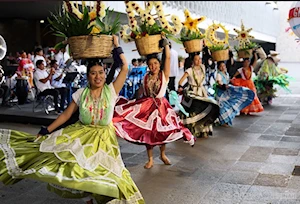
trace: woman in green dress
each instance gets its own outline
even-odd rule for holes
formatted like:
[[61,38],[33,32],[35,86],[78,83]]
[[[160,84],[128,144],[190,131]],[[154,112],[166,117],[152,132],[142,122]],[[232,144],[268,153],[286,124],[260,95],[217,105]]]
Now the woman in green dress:
[[[5,129],[0,129],[0,181],[7,185],[16,183],[22,179],[29,178],[49,183],[48,190],[56,193],[65,198],[81,198],[89,204],[93,203],[93,198],[99,203],[129,203],[140,204],[144,203],[143,197],[132,179],[122,160],[112,120],[114,109],[116,99],[125,81],[128,70],[128,65],[121,47],[119,47],[118,38],[114,35],[114,43],[115,47],[114,51],[122,65],[121,70],[116,80],[108,85],[104,83],[106,77],[104,68],[98,59],[89,59],[87,69],[89,85],[85,88],[80,89],[72,95],[73,100],[65,111],[50,125],[46,128],[42,128],[38,135],[46,135],[49,137],[39,137],[37,140],[36,136],[23,132]],[[78,108],[80,114],[78,122],[65,128],[54,131],[56,129],[67,121]]]

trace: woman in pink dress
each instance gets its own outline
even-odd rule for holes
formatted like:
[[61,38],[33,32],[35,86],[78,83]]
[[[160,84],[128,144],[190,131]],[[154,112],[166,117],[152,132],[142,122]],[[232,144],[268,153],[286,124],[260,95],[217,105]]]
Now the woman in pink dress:
[[150,70],[151,71],[144,76],[143,86],[141,86],[140,91],[143,91],[143,97],[137,100],[128,100],[124,98],[120,98],[115,107],[115,111],[113,121],[116,128],[117,135],[126,140],[133,143],[146,145],[148,157],[148,161],[143,168],[149,169],[153,167],[153,147],[160,144],[160,158],[166,166],[171,164],[165,153],[166,144],[180,139],[182,138],[192,146],[194,145],[195,138],[188,129],[184,127],[180,119],[164,96],[165,96],[168,84],[170,71],[170,48],[167,39],[163,39],[160,43],[161,47],[164,47],[164,52],[165,58],[163,70],[161,68],[161,63],[156,54],[154,55],[147,56],[147,64]]

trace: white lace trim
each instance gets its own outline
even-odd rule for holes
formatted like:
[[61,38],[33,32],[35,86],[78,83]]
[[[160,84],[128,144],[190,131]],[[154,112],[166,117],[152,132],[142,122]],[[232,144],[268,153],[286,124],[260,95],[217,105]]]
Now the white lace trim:
[[9,143],[10,139],[11,131],[7,129],[0,129],[0,149],[2,150],[5,157],[5,158],[4,162],[6,163],[6,167],[8,171],[8,174],[14,178],[24,175],[32,174],[36,172],[36,170],[34,169],[30,169],[23,171],[19,166],[15,158],[16,154],[13,148],[12,149]]
[[[151,131],[153,128],[153,123],[156,118],[157,120],[156,127],[158,132],[166,132],[171,131],[178,128],[177,126],[173,124],[172,118],[176,119],[176,124],[180,124],[180,120],[176,113],[173,109],[168,108],[166,118],[168,124],[167,126],[163,126],[161,118],[157,109],[154,110],[151,114],[146,122],[143,121],[136,117],[140,112],[142,104],[137,104],[125,109],[123,107],[135,101],[128,101],[127,103],[117,106],[116,106],[115,110],[119,115],[123,115],[124,114],[130,110],[132,110],[130,113],[125,116],[125,119],[143,129]],[[113,124],[116,125],[117,123]]]
[[139,203],[140,200],[143,200],[143,198],[140,192],[138,191],[139,192],[135,192],[134,195],[133,195],[128,199],[127,200],[123,199],[121,200],[115,199],[107,203],[108,204],[135,204]]
[[200,120],[202,119],[209,114],[212,109],[212,105],[208,105],[206,109],[199,114],[198,114],[195,116],[184,119],[183,120],[183,124],[190,124],[195,123]]
[[[66,134],[62,134],[62,129],[53,133],[45,140],[41,143],[40,148],[40,152],[50,152],[55,154],[57,158],[64,162],[77,162],[81,167],[90,171],[94,171],[99,164],[108,171],[121,178],[123,169],[125,168],[120,153],[119,154],[116,159],[115,159],[107,153],[113,151],[113,147],[119,151],[117,146],[112,146],[110,150],[106,152],[99,148],[97,152],[88,158],[85,156],[84,151],[85,147],[93,145],[91,144],[82,145],[79,138],[74,139],[76,140],[71,141],[71,137]],[[57,154],[64,151],[69,151],[76,159],[76,161],[68,160],[62,158]],[[65,136],[68,140],[67,142],[60,144],[56,144],[56,139],[57,141],[58,136]]]
[[54,172],[50,171],[45,167],[43,167],[37,172],[44,176],[54,177],[58,179],[63,183],[63,181],[71,181],[82,182],[86,182],[86,181],[98,183],[111,186],[117,188],[117,184],[116,181],[107,177],[107,174],[103,176],[99,176],[89,177],[79,179],[77,178],[73,178],[67,177],[62,175],[62,172]]
[[[120,137],[131,142],[145,143],[145,142],[140,140],[136,140],[130,137],[127,132],[123,129],[121,124],[120,123],[116,123],[115,125],[116,129],[117,132]],[[183,137],[183,132],[181,131],[179,132],[173,133],[168,136],[163,142],[152,143],[149,145],[159,145],[163,143],[169,143],[177,140]],[[187,139],[189,139],[188,137]],[[192,137],[191,139],[193,139]]]

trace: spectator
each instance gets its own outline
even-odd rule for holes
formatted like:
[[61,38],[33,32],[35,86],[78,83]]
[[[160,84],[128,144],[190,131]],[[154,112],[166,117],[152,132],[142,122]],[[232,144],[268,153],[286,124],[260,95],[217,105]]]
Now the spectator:
[[55,71],[52,67],[49,74],[48,72],[47,72],[44,65],[44,61],[42,60],[37,60],[36,65],[37,68],[35,72],[34,73],[34,77],[35,83],[37,88],[40,93],[38,94],[41,96],[45,96],[50,95],[54,97],[54,101],[56,113],[60,113],[60,111],[58,105],[58,99],[59,93],[50,83],[54,73],[55,73]]
[[59,68],[65,68],[66,66],[66,62],[70,59],[70,55],[67,53],[65,48],[61,48],[59,52],[55,55],[55,60],[57,61]]
[[35,51],[34,63],[35,69],[37,68],[36,64],[38,60],[42,60],[45,68],[47,65],[46,60],[43,55],[43,50],[41,48],[37,48]]
[[67,88],[65,83],[63,83],[64,75],[63,70],[59,69],[58,65],[56,60],[51,60],[50,65],[55,71],[55,72],[52,78],[51,85],[57,90],[58,90],[61,96],[60,103],[60,110],[63,111],[64,111],[66,97],[68,92]]

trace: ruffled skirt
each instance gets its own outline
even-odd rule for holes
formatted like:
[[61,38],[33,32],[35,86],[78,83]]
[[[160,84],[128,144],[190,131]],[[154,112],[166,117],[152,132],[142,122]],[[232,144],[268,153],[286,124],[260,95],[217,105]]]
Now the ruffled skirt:
[[165,98],[152,98],[148,97],[137,100],[128,100],[123,97],[119,97],[115,109],[113,121],[118,136],[132,143],[148,145],[152,146],[166,144],[178,140],[182,138],[187,141],[192,145],[194,144],[194,138],[190,131],[185,127],[183,125],[179,117]]
[[191,131],[194,136],[201,137],[205,134],[212,134],[212,126],[215,121],[218,117],[219,113],[219,106],[217,102],[213,99],[207,97],[203,97],[197,96],[189,92],[189,93],[185,94],[181,103],[182,106],[184,107],[185,111],[189,113],[188,117],[180,111],[179,114],[182,120],[184,125]]
[[88,126],[77,123],[56,131],[46,137],[41,138],[42,142],[35,142],[36,136],[23,132],[5,129],[0,129],[0,181],[7,185],[15,183],[25,178],[29,178],[49,183],[48,188],[51,191],[56,193],[65,198],[84,198],[92,195],[98,203],[105,203],[109,202],[118,203],[136,203],[140,204],[144,203],[143,197],[134,183],[128,170],[124,167],[113,125],[103,126]]
[[241,110],[251,104],[254,99],[255,95],[255,93],[251,90],[247,88],[229,85],[229,88],[225,90],[219,89],[221,88],[216,88],[216,98],[218,101],[220,108],[220,113],[218,118],[219,120],[220,125],[226,124],[231,125],[233,120],[237,114],[239,114]]
[[231,81],[234,86],[240,86],[248,88],[254,92],[255,94],[254,101],[253,99],[252,103],[243,109],[242,108],[241,113],[245,113],[246,114],[254,112],[262,112],[264,109],[258,97],[257,98],[257,93],[256,88],[253,81],[251,79],[249,80],[245,80],[241,78],[233,78]]

